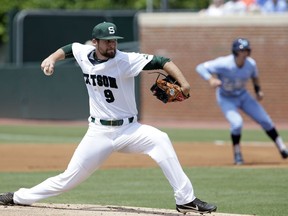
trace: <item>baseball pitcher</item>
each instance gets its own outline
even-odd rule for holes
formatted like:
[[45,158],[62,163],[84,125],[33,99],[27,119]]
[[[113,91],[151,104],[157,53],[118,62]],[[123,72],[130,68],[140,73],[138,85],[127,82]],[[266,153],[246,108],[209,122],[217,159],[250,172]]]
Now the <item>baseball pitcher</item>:
[[60,48],[49,56],[42,62],[41,67],[46,75],[53,75],[55,63],[66,58],[75,58],[83,73],[83,79],[88,91],[90,108],[89,127],[85,135],[75,151],[67,168],[62,174],[49,178],[43,182],[31,188],[21,188],[13,193],[9,192],[0,195],[0,204],[5,205],[13,204],[30,205],[42,199],[58,195],[75,187],[88,178],[113,152],[132,153],[139,153],[148,155],[159,165],[174,191],[176,203],[176,209],[180,212],[184,213],[192,211],[203,213],[216,211],[216,206],[202,201],[195,196],[191,182],[183,171],[167,134],[151,126],[140,124],[137,120],[137,113],[134,90],[134,77],[138,76],[142,71],[162,69],[179,83],[182,93],[185,97],[181,97],[180,102],[189,96],[190,86],[180,70],[170,59],[159,56],[144,54],[123,52],[117,49],[117,40],[123,38],[118,35],[116,25],[109,22],[103,22],[94,27],[92,33],[92,45],[85,45],[78,43],[73,43]]

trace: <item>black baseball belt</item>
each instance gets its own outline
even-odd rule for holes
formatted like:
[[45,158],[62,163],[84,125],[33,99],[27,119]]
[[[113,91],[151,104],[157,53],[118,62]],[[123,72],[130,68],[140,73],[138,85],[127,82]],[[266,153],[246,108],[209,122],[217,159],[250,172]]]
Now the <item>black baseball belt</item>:
[[[122,126],[124,122],[124,119],[112,120],[106,120],[100,119],[99,121],[101,125],[108,126]],[[128,122],[129,124],[133,122],[134,118],[135,117],[126,118],[128,119]],[[93,117],[91,117],[91,122],[96,123],[96,119]]]

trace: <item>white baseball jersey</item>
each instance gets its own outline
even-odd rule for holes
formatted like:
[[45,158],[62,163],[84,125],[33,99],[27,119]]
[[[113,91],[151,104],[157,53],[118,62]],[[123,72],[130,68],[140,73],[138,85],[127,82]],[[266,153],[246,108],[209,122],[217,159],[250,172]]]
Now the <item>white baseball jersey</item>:
[[153,55],[147,55],[136,53],[128,53],[117,50],[115,57],[104,63],[93,65],[88,58],[88,54],[96,48],[89,45],[83,45],[75,42],[72,47],[74,56],[82,70],[83,71],[84,79],[89,95],[90,111],[90,115],[95,118],[106,119],[121,119],[137,115],[137,110],[135,98],[134,83],[134,77],[138,75],[146,64],[152,60]]

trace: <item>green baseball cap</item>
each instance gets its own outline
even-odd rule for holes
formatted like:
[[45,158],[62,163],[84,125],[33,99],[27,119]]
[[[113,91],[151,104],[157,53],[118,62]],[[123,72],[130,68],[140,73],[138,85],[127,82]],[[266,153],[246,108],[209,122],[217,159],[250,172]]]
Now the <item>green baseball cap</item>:
[[120,36],[117,36],[117,29],[116,25],[110,22],[102,22],[94,27],[92,31],[92,38],[104,40],[122,39],[124,38]]

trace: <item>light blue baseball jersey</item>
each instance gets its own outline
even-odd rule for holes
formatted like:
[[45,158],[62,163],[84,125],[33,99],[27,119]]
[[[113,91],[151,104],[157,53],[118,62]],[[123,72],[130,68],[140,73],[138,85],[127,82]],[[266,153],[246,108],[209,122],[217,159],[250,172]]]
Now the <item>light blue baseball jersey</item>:
[[233,54],[225,56],[216,58],[216,59],[204,62],[196,67],[196,71],[206,80],[209,80],[213,74],[222,81],[222,85],[217,88],[216,96],[218,105],[219,105],[224,115],[229,122],[231,127],[231,133],[236,135],[241,133],[243,121],[238,109],[244,110],[243,111],[254,120],[261,125],[264,130],[269,130],[274,127],[271,119],[265,110],[249,93],[246,89],[246,84],[249,79],[258,77],[258,71],[256,63],[251,57],[247,57],[243,66],[239,67],[236,65],[235,58]]
[[212,75],[210,74],[216,74],[218,78],[222,81],[222,85],[219,88],[220,94],[231,96],[238,96],[246,91],[246,84],[248,80],[254,77],[258,77],[258,71],[257,66],[255,60],[250,57],[247,57],[244,65],[240,69],[235,62],[234,55],[231,54],[227,56],[219,57],[213,60],[207,61],[201,64],[196,67],[196,71],[207,81]]

